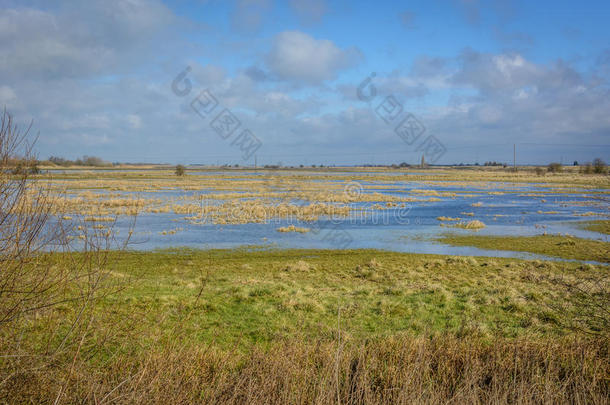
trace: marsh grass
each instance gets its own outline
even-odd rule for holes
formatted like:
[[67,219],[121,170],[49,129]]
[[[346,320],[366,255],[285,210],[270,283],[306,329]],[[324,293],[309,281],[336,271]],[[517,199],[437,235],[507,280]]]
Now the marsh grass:
[[[458,228],[472,230],[477,230],[485,228],[487,226],[482,221],[476,220],[466,222],[462,221],[451,224],[440,223],[440,225],[445,227]],[[449,219],[444,219],[450,221],[459,221],[461,218],[453,218]]]
[[583,260],[588,260],[606,263],[610,263],[610,242],[579,238],[571,236],[549,235],[525,236],[521,236],[515,237],[511,236],[471,235],[444,235],[438,239],[444,243],[456,246],[472,246],[485,249],[500,250],[522,251],[568,259]]
[[282,232],[284,233],[289,232],[306,233],[310,231],[310,229],[309,228],[301,227],[297,227],[293,225],[288,226],[276,228],[278,232]]
[[[266,222],[270,219],[291,216],[301,220],[314,221],[323,215],[348,216],[360,204],[367,204],[368,210],[384,210],[409,203],[426,204],[451,199],[461,199],[501,195],[516,191],[519,187],[532,186],[541,188],[540,192],[521,194],[527,196],[548,196],[560,193],[568,195],[587,192],[591,197],[608,195],[610,184],[608,176],[602,175],[584,176],[571,173],[563,173],[545,177],[544,183],[523,173],[511,173],[494,170],[479,170],[431,169],[424,175],[395,172],[391,176],[384,170],[366,169],[366,174],[359,173],[356,169],[342,168],[341,170],[283,171],[280,176],[277,171],[259,171],[257,176],[248,176],[249,170],[229,170],[211,175],[190,174],[177,179],[171,170],[163,169],[116,172],[78,170],[56,175],[52,182],[53,191],[61,195],[51,202],[56,212],[64,215],[109,216],[132,215],[137,212],[154,214],[161,213],[187,214],[186,221],[201,222],[203,216],[212,223],[223,225]],[[354,196],[344,193],[344,185],[352,180],[362,183],[362,192]],[[165,191],[184,193],[179,197],[158,197]],[[377,191],[378,187],[395,189],[393,194]],[[458,189],[450,191],[435,190],[439,185]],[[416,182],[417,187],[404,189],[404,184]],[[474,202],[473,207],[483,207],[483,202]],[[138,192],[138,196],[121,194],[125,192]],[[202,209],[203,200],[213,202]],[[566,202],[566,204],[580,204],[585,202]],[[591,199],[590,204],[600,203]],[[191,195],[199,191],[202,195]]]
[[584,229],[608,235],[610,235],[610,220],[597,220],[593,221],[578,222],[578,226]]

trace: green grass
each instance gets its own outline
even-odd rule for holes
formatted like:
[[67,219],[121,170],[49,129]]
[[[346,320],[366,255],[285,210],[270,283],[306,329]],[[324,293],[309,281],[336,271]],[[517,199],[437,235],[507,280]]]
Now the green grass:
[[595,261],[603,263],[610,263],[610,243],[601,241],[573,237],[569,236],[548,235],[528,236],[500,236],[447,234],[442,236],[438,240],[444,243],[455,246],[470,246],[485,249],[519,251],[558,257],[560,258],[590,261]]
[[[71,328],[72,319],[79,318],[83,295],[66,294],[74,299],[23,318],[15,328],[0,329],[0,342],[18,356],[0,359],[0,395],[11,402],[49,403],[64,391],[63,403],[97,402],[102,398],[118,398],[117,402],[244,403],[330,403],[340,396],[342,403],[386,403],[414,403],[437,392],[434,403],[459,402],[476,403],[501,402],[514,397],[516,402],[561,402],[602,403],[609,389],[603,378],[607,369],[607,315],[609,266],[493,258],[410,254],[368,250],[265,250],[253,248],[209,251],[178,249],[149,252],[108,252],[108,277],[105,282],[113,293],[90,302],[75,330]],[[53,271],[88,260],[86,255],[52,254]],[[585,280],[598,280],[585,285],[586,293],[565,286]],[[73,292],[87,292],[86,286],[78,283]],[[66,346],[58,344],[66,336]]]
[[605,234],[610,235],[610,220],[595,220],[591,221],[578,222],[578,225],[584,229]]
[[[138,312],[137,326],[141,331],[143,341],[168,343],[181,338],[185,341],[214,342],[222,347],[263,345],[285,338],[295,338],[331,340],[336,337],[338,317],[344,337],[358,340],[391,336],[401,332],[417,336],[448,332],[489,337],[495,336],[512,337],[526,335],[560,335],[568,333],[547,306],[559,297],[569,305],[571,298],[553,284],[549,276],[563,273],[576,274],[580,277],[608,269],[587,265],[488,258],[469,258],[359,250],[348,251],[308,250],[268,251],[264,250],[167,250],[154,252],[110,253],[112,275],[125,289],[105,299],[100,310],[116,319],[128,318]],[[569,308],[577,313],[579,303]]]

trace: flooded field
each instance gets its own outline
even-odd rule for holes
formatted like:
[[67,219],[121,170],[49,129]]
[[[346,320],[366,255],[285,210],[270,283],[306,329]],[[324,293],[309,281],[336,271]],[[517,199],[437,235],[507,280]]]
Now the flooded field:
[[448,234],[524,236],[558,234],[607,241],[607,235],[585,229],[579,224],[584,221],[607,218],[610,212],[610,191],[607,176],[587,177],[570,174],[535,176],[530,173],[511,173],[503,171],[429,170],[387,171],[376,169],[330,169],[324,170],[191,170],[183,177],[178,177],[168,170],[142,170],[56,171],[49,174],[63,217],[69,220],[84,220],[101,228],[112,226],[124,235],[129,231],[135,213],[138,217],[131,238],[131,248],[141,250],[175,247],[206,248],[230,248],[242,246],[260,246],[272,248],[309,248],[340,249],[369,248],[405,252],[463,255],[484,255],[533,258],[538,256],[521,252],[512,252],[509,246],[494,250],[444,244],[440,239]]

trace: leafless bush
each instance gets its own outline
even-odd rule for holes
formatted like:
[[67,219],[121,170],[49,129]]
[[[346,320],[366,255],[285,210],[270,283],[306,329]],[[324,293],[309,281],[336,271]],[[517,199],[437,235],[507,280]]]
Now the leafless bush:
[[547,171],[551,173],[558,173],[562,172],[563,168],[563,166],[559,163],[555,162],[551,162],[547,167]]
[[64,278],[63,274],[51,274],[49,267],[41,266],[36,259],[36,253],[42,250],[52,240],[58,240],[60,234],[57,227],[49,226],[49,192],[47,187],[31,182],[30,170],[15,170],[14,162],[18,161],[23,167],[35,166],[36,160],[32,152],[33,142],[29,142],[29,133],[31,125],[22,132],[10,114],[4,111],[0,123],[0,266],[3,270],[0,274],[0,326],[9,323],[24,314],[48,305],[48,293]]
[[608,171],[606,163],[601,159],[600,158],[596,158],[593,162],[593,169],[594,173],[599,174],[604,174]]
[[[31,125],[22,132],[9,113],[3,111],[0,128],[0,375],[0,388],[15,376],[60,364],[67,365],[64,369],[69,371],[59,386],[57,400],[61,399],[66,388],[73,383],[72,373],[79,360],[103,348],[103,343],[113,331],[110,323],[99,327],[95,310],[98,302],[125,285],[113,279],[107,265],[109,250],[124,249],[129,239],[134,222],[124,240],[118,241],[113,227],[90,226],[83,220],[64,220],[53,204],[54,196],[48,183],[43,183],[32,176],[31,170],[13,170],[15,160],[25,167],[31,167],[36,161],[32,151],[33,143],[29,137]],[[22,339],[32,329],[44,330],[41,341],[35,345]],[[53,313],[59,308],[63,311],[61,317]]]

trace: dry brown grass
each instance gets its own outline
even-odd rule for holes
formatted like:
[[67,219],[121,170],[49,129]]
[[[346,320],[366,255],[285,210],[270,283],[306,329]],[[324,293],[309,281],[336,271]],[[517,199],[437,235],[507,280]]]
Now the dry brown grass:
[[[152,350],[141,357],[117,356],[100,369],[79,365],[72,377],[72,382],[63,392],[58,401],[65,403],[206,403],[251,404],[286,403],[348,404],[497,403],[539,404],[608,403],[609,387],[608,342],[571,339],[537,341],[525,340],[498,340],[488,343],[479,340],[448,336],[425,338],[400,336],[364,343],[284,341],[266,350],[255,348],[251,353],[220,352],[206,346],[176,344],[162,351]],[[56,399],[59,381],[65,381],[66,368],[52,366],[40,371],[12,375],[0,388],[2,399],[9,402],[51,403]]]

